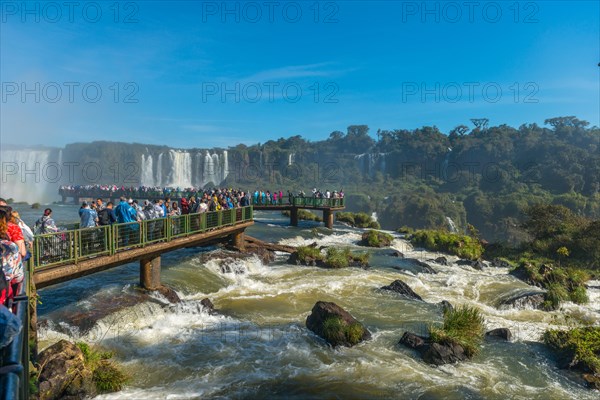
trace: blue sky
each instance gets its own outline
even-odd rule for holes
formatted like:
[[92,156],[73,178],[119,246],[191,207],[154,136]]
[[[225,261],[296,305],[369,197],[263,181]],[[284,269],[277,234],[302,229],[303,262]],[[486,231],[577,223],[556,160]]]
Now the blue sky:
[[332,130],[344,130],[350,124],[368,124],[374,137],[377,129],[413,128],[434,124],[445,132],[460,124],[470,125],[469,118],[488,117],[491,125],[506,124],[516,126],[557,116],[574,115],[600,126],[600,1],[475,2],[471,7],[463,2],[360,1],[232,2],[189,1],[79,2],[70,9],[64,2],[3,2],[0,30],[0,76],[2,84],[0,119],[1,142],[61,146],[75,141],[112,140],[185,147],[226,147],[241,143],[255,143],[299,134],[314,141],[326,138]]

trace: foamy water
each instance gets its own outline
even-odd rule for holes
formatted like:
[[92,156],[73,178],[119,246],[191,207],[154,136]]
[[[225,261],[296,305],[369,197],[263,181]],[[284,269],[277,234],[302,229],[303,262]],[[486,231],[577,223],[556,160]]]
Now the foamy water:
[[[445,256],[451,265],[446,266],[426,261],[442,255],[417,249],[397,235],[391,248],[403,252],[406,258],[415,258],[427,262],[438,274],[429,274],[411,270],[405,260],[384,255],[387,250],[373,250],[372,268],[368,270],[355,268],[332,270],[286,264],[284,254],[272,265],[264,266],[256,256],[243,260],[232,258],[211,259],[190,251],[163,259],[163,281],[175,288],[183,299],[183,304],[168,305],[159,297],[105,316],[88,332],[81,332],[60,321],[54,321],[40,333],[46,344],[60,337],[74,337],[112,349],[134,379],[123,392],[98,397],[108,399],[288,398],[399,398],[456,399],[469,398],[504,399],[594,399],[598,394],[585,388],[575,376],[556,369],[550,354],[540,342],[541,333],[546,329],[565,326],[565,317],[597,323],[600,317],[600,282],[590,282],[590,303],[584,306],[567,303],[555,312],[497,308],[497,300],[508,293],[532,289],[502,268],[485,268],[481,271],[455,264],[456,257]],[[468,304],[478,307],[484,316],[487,328],[509,327],[514,336],[513,342],[485,341],[481,355],[468,362],[435,368],[426,365],[415,352],[397,344],[405,330],[421,333],[429,324],[441,321],[441,307],[436,304],[445,299],[454,305]],[[317,300],[334,301],[351,313],[371,330],[374,338],[353,348],[331,349],[304,327],[305,319]],[[303,229],[263,225],[251,234],[277,235],[272,230],[292,232],[278,243],[292,245],[349,246],[356,250],[362,231],[346,228],[331,235],[315,235],[309,226]],[[423,297],[424,302],[404,299],[378,289],[400,278]],[[47,318],[80,307],[100,307],[94,297],[75,301],[47,313]],[[109,290],[98,281],[97,291],[110,291],[115,298],[132,289],[127,284],[112,282]],[[212,316],[199,304],[203,297],[209,297],[221,314]],[[135,279],[136,265],[127,272]]]

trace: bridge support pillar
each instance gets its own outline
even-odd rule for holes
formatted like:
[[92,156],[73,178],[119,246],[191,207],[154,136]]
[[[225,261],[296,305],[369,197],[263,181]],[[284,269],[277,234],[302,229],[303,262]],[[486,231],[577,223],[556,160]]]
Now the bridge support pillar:
[[290,225],[293,226],[298,226],[298,208],[296,207],[292,207],[290,210]]
[[140,260],[140,284],[142,288],[149,290],[157,290],[161,285],[160,278],[161,264],[161,260],[160,256],[149,258],[145,258]]
[[325,227],[330,228],[328,229],[333,229],[334,218],[334,214],[333,211],[329,210],[323,210],[323,220]]
[[241,251],[245,250],[245,236],[243,231],[241,232],[235,233],[231,235],[231,240],[232,244],[237,250]]

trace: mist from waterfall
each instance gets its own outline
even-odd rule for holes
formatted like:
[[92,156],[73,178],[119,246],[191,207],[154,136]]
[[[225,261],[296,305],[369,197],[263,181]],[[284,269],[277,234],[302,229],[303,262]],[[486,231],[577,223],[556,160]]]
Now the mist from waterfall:
[[57,187],[63,178],[64,170],[62,166],[62,152],[54,149],[3,149],[0,153],[0,163],[2,167],[2,180],[0,196],[7,199],[11,198],[17,201],[48,203],[59,199]]

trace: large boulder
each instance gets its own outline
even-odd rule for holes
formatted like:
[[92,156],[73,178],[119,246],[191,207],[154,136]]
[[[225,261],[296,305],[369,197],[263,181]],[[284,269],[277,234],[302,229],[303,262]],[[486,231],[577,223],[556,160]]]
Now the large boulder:
[[341,346],[345,346],[350,347],[360,342],[371,338],[371,334],[367,328],[353,317],[352,315],[339,306],[332,302],[317,301],[306,321],[307,328],[327,341],[332,347]]
[[405,260],[421,268],[421,273],[437,274],[437,271],[430,266],[430,265],[423,261],[417,259],[411,258],[406,258]]
[[467,360],[468,358],[463,347],[457,344],[447,343],[434,343],[425,338],[410,332],[405,332],[398,343],[416,350],[420,353],[424,361],[430,364],[439,365],[455,363],[461,361]]
[[512,339],[512,334],[509,328],[497,328],[486,332],[485,336],[489,337],[493,337],[509,341]]
[[430,364],[439,365],[455,363],[462,361],[469,359],[468,358],[463,347],[457,344],[447,343],[432,343],[427,345],[422,354],[424,361]]
[[542,309],[542,306],[545,300],[545,294],[540,292],[530,292],[526,293],[523,293],[502,301],[499,308],[533,309]]
[[426,339],[423,337],[407,331],[403,335],[398,344],[402,344],[413,349],[418,349],[426,345]]
[[382,290],[387,290],[392,291],[410,299],[422,300],[422,298],[417,294],[404,282],[400,280],[395,280],[389,285],[381,287]]
[[38,361],[41,368],[39,379],[39,400],[45,400],[71,398],[87,398],[96,396],[96,390],[93,381],[93,374],[91,370],[86,367],[84,355],[78,346],[65,340],[62,340],[49,347],[39,354]]
[[363,233],[361,239],[358,244],[362,246],[373,247],[386,247],[390,246],[393,240],[393,236],[387,233],[375,230],[370,230]]
[[213,315],[218,314],[218,312],[215,307],[211,300],[208,298],[203,298],[200,303],[203,308],[209,315]]

